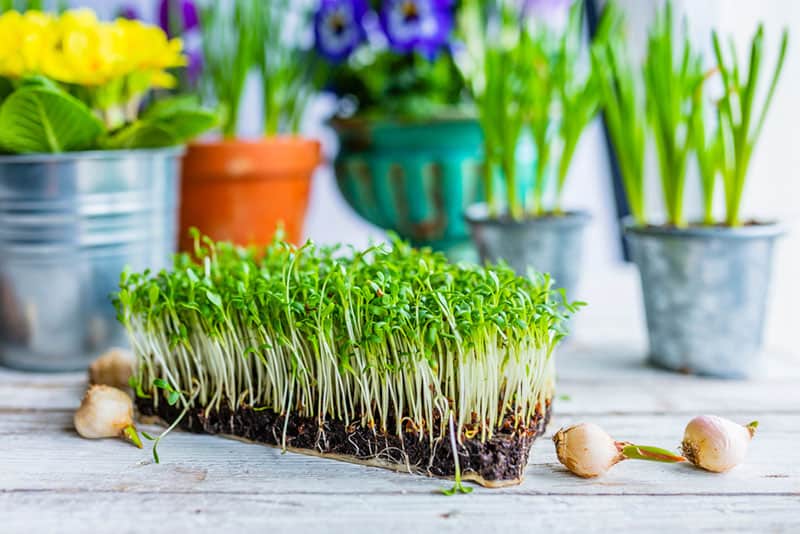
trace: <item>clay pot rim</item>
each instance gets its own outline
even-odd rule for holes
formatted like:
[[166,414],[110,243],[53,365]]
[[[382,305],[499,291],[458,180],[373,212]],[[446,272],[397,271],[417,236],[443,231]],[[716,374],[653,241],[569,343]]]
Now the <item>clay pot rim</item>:
[[242,138],[198,140],[194,140],[187,145],[189,149],[196,148],[222,148],[240,146],[250,146],[254,147],[271,146],[278,144],[290,146],[303,146],[314,147],[319,150],[322,147],[320,141],[316,139],[298,135],[279,135],[259,138]]

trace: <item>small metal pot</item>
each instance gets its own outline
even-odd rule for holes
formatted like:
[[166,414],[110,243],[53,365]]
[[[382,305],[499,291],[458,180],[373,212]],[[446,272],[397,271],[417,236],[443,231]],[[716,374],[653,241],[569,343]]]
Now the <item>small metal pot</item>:
[[579,280],[584,230],[591,218],[589,214],[581,211],[568,213],[558,216],[547,216],[516,221],[508,218],[489,218],[486,203],[471,205],[465,213],[465,218],[469,224],[473,240],[478,250],[481,261],[494,263],[502,259],[521,276],[526,275],[529,268],[542,272],[550,273],[554,280],[554,287],[564,288],[568,298],[574,299]]
[[117,322],[110,295],[117,290],[120,274],[127,265],[137,272],[147,268],[155,270],[167,267],[176,247],[180,148],[154,150],[105,151],[43,155],[0,156],[0,364],[25,370],[44,371],[63,371],[84,369],[95,356],[114,345],[125,344],[124,332]]
[[640,271],[650,345],[650,361],[655,365],[675,371],[726,378],[748,378],[759,372],[765,314],[772,267],[775,240],[785,233],[785,228],[777,224],[766,224],[735,228],[715,227],[677,228],[636,225],[632,220],[625,220],[625,231],[633,259]]

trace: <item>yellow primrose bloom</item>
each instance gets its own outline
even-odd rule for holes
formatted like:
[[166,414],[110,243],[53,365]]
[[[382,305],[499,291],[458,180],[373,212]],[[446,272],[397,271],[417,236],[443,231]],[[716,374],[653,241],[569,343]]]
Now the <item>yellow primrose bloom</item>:
[[49,15],[36,11],[27,12],[24,16],[15,11],[9,11],[0,16],[0,33],[3,37],[6,46],[0,46],[0,75],[11,77],[19,77],[24,75],[40,73],[46,60],[48,53],[56,46],[57,38],[54,19]]
[[187,65],[182,50],[183,44],[180,39],[169,40],[161,29],[135,21],[121,19],[113,22],[99,21],[91,9],[68,10],[59,16],[33,11],[23,13],[10,11],[0,16],[0,35],[4,36],[4,45],[0,45],[0,76],[15,78],[36,74],[42,74],[60,82],[91,87],[105,86],[129,77],[147,81],[146,86],[136,88],[144,91],[154,86],[171,87],[175,81],[165,70],[169,68]]

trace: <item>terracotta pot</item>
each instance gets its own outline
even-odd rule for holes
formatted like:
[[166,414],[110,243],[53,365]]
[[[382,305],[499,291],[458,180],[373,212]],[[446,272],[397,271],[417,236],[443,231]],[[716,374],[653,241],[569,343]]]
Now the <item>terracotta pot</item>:
[[283,224],[288,241],[299,243],[309,196],[312,175],[321,160],[321,151],[319,142],[298,137],[275,137],[252,141],[241,140],[191,143],[183,161],[182,174],[180,222],[180,249],[190,251],[194,245],[188,230],[194,226],[214,240],[230,241],[242,245],[261,245],[271,241],[278,225]]

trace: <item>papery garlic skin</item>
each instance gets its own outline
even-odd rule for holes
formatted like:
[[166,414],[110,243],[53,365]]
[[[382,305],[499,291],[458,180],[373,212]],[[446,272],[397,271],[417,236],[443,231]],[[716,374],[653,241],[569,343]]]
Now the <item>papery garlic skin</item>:
[[135,433],[133,418],[133,404],[129,395],[118,389],[104,385],[93,385],[88,390],[74,416],[74,426],[80,436],[91,439],[119,437],[126,437],[139,446],[138,437],[134,438],[130,435],[131,430]]
[[703,469],[713,472],[726,472],[742,462],[746,455],[748,447],[755,430],[755,424],[745,427],[724,418],[712,415],[704,415],[693,418],[686,427],[681,448],[683,453],[691,463]]
[[558,431],[553,437],[559,461],[573,473],[584,478],[599,477],[624,458],[614,439],[595,423],[581,423]]
[[89,384],[96,384],[106,385],[118,388],[123,389],[128,387],[130,378],[133,374],[135,363],[135,357],[131,352],[120,348],[113,348],[108,351],[93,361],[89,367]]

